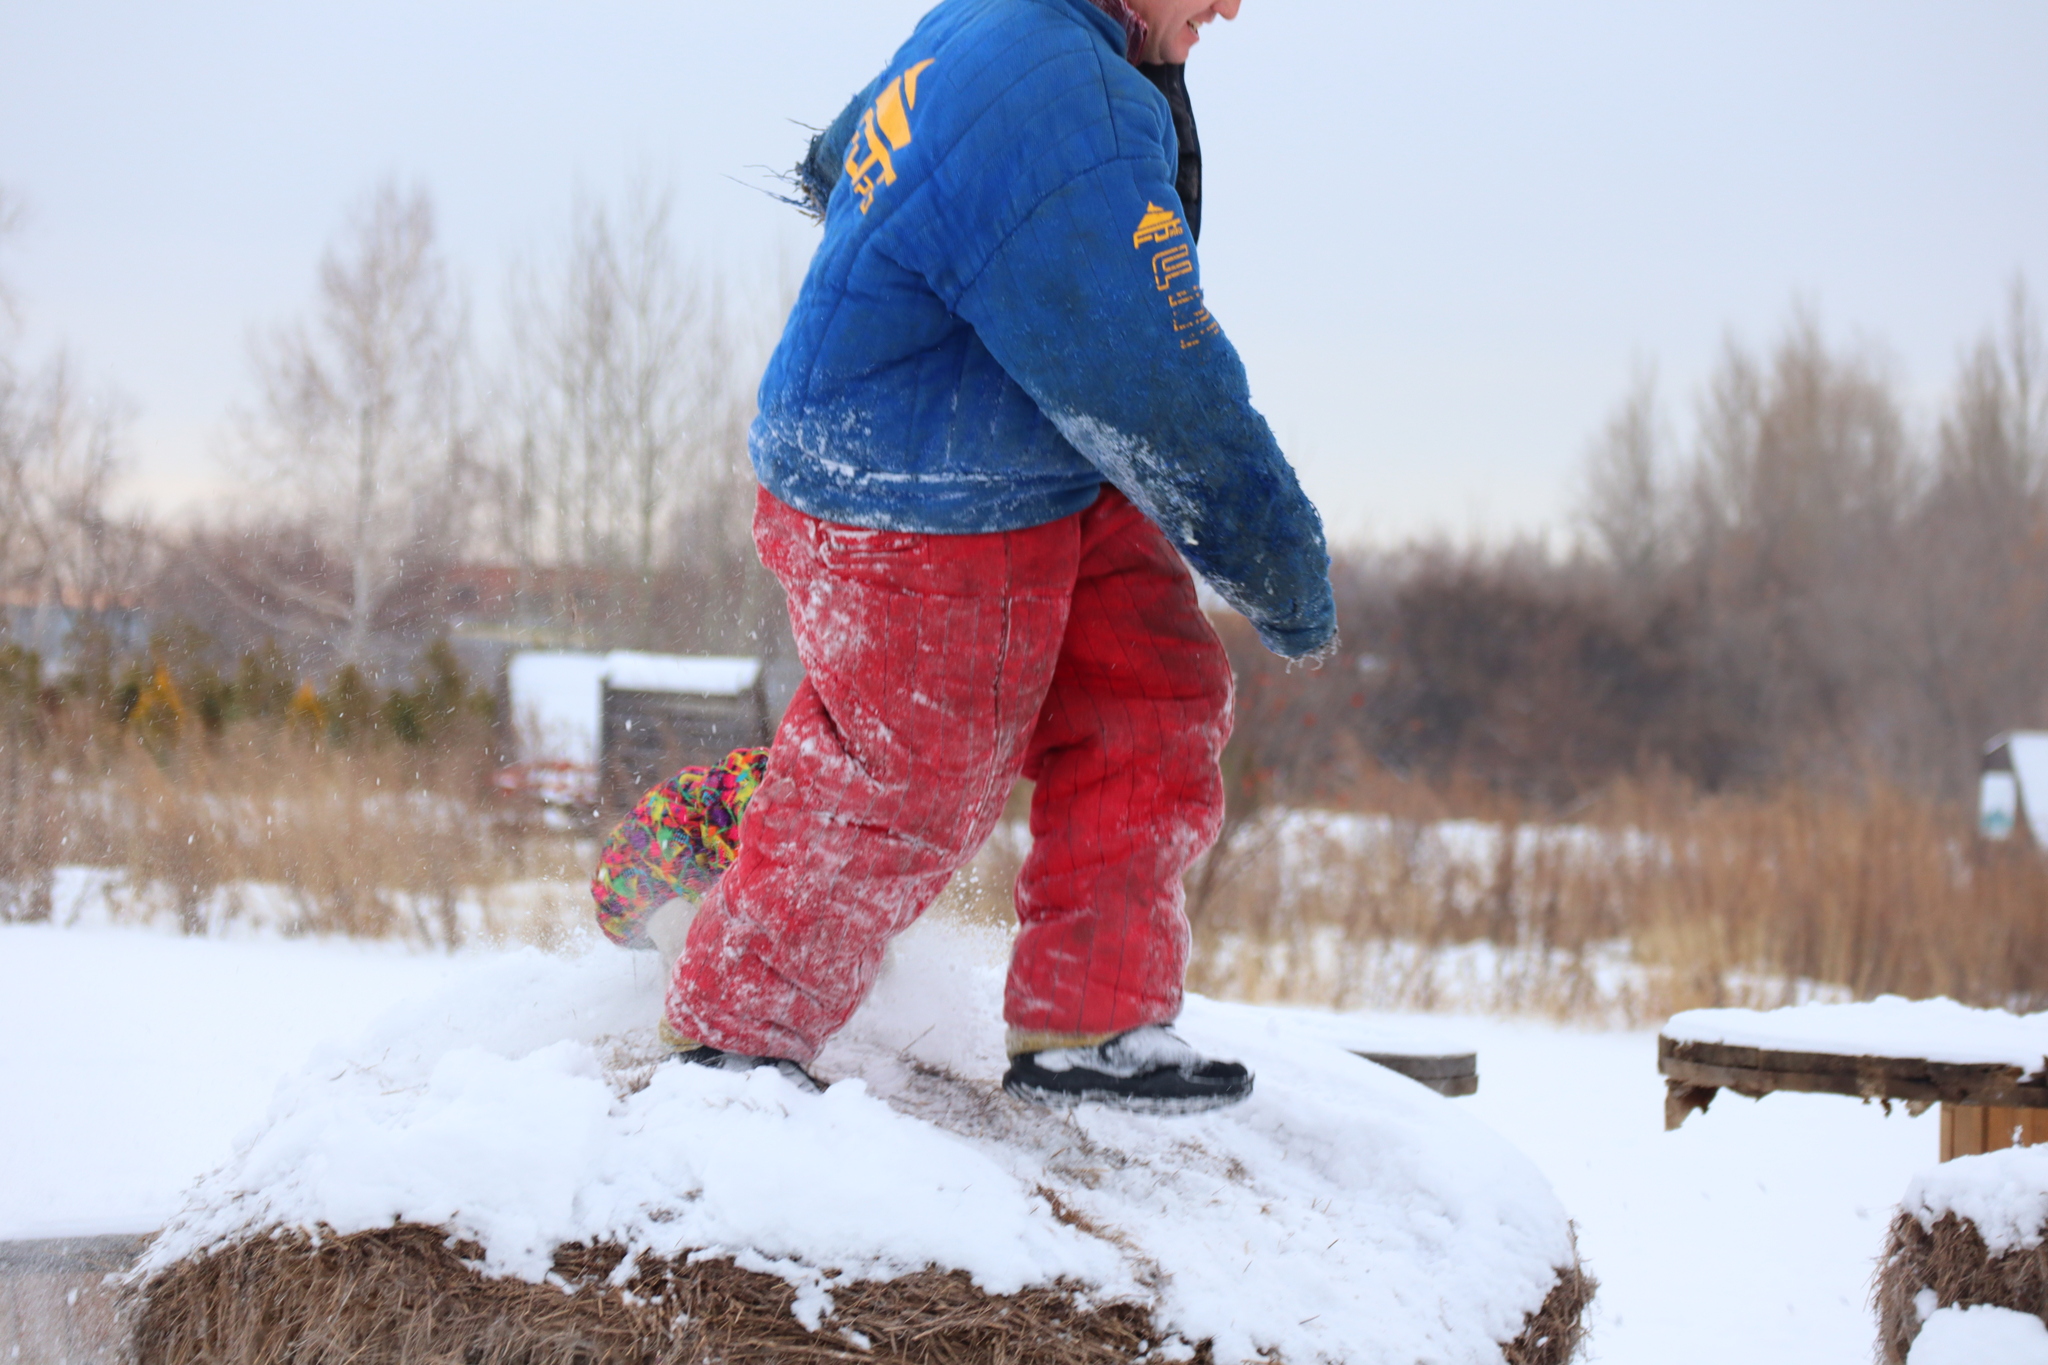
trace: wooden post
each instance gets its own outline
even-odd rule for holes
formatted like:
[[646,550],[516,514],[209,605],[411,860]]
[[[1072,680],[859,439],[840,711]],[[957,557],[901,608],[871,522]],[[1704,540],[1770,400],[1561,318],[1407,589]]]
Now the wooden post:
[[1942,1103],[1941,1107],[1940,1160],[1946,1162],[1957,1157],[1976,1155],[2017,1146],[2029,1146],[2048,1142],[2048,1109]]

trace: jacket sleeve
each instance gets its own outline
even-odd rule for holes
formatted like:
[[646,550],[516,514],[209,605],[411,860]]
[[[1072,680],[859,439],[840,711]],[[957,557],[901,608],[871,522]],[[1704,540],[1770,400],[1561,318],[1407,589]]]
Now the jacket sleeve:
[[953,306],[1070,443],[1155,522],[1220,595],[1254,624],[1267,648],[1290,659],[1322,654],[1335,642],[1335,614],[1323,526],[1263,417],[1253,409],[1243,363],[1203,303],[1195,245],[1171,182],[1145,161],[1115,160],[1072,179],[1039,203],[999,245]]

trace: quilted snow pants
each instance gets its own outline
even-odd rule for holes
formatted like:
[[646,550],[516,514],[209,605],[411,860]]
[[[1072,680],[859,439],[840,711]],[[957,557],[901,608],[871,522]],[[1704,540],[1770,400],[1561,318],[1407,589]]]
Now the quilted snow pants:
[[784,586],[805,677],[775,736],[765,779],[745,816],[739,857],[704,901],[671,980],[664,1017],[675,1034],[732,1051],[808,1061],[857,1008],[876,979],[888,940],[912,923],[987,839],[1020,772],[1036,783],[1030,816],[1033,845],[1014,890],[1020,927],[1006,988],[1005,1022],[1018,1034],[1101,1035],[1173,1019],[1180,1007],[1189,940],[1181,875],[1218,834],[1224,804],[1218,760],[1230,727],[1232,678],[1221,643],[1200,610],[1191,575],[1155,525],[1108,487],[1089,509],[1055,522],[1009,533],[933,535],[849,527],[814,519],[760,492],[753,531],[762,559]]

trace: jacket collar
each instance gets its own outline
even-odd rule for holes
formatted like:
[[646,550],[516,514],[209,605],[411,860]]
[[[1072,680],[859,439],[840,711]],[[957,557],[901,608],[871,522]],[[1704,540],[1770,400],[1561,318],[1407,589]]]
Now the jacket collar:
[[1150,32],[1146,21],[1135,12],[1127,0],[1088,0],[1086,1],[1122,28],[1126,40],[1125,55],[1133,65],[1138,64]]

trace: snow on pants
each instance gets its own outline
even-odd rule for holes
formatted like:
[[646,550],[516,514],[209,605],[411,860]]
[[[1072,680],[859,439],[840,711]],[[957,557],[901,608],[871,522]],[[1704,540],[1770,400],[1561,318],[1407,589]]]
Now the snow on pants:
[[808,672],[776,733],[766,777],[745,817],[738,859],[703,902],[671,981],[665,1015],[675,1033],[728,1050],[810,1061],[873,986],[889,939],[913,923],[987,839],[1019,774],[1033,779],[1032,848],[1014,889],[1020,927],[1006,988],[1005,1021],[1016,1032],[1099,1035],[1172,1020],[1179,1012],[1189,941],[1181,876],[1218,833],[1224,804],[1218,758],[1229,731],[1232,681],[1227,660],[1185,566],[1154,524],[1108,487],[1088,510],[1045,525],[997,534],[933,535],[849,527],[814,519],[761,492],[753,530],[763,561],[785,586],[800,659]]

